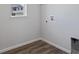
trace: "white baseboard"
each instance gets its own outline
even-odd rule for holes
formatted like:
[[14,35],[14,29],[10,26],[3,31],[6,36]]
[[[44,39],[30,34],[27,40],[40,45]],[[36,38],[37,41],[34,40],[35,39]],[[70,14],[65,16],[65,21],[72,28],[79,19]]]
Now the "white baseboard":
[[4,49],[0,50],[0,53],[2,53],[15,48],[25,45],[31,43],[35,41],[42,40],[58,48],[68,53],[71,53],[71,50],[66,49],[50,41],[44,38],[40,37],[35,39],[34,39],[20,44],[9,47]]
[[40,37],[29,41],[27,41],[23,43],[16,45],[10,47],[0,50],[0,53],[2,53],[15,48],[28,44],[39,40],[42,39]]
[[51,45],[52,45],[62,50],[63,51],[64,51],[70,54],[71,52],[71,50],[69,50],[58,45],[52,42],[51,41],[44,38],[39,38],[42,40],[50,44]]

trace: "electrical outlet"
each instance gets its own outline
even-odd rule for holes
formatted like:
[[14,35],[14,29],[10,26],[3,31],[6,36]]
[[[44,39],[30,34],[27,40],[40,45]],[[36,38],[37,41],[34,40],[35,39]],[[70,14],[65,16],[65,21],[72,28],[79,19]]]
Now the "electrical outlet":
[[50,16],[50,20],[53,21],[54,20],[54,16]]

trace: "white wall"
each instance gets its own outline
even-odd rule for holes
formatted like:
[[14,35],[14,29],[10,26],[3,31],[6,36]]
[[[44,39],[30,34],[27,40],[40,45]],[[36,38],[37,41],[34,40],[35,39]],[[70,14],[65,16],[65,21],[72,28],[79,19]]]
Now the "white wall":
[[[41,30],[42,36],[43,37],[60,46],[66,49],[71,50],[71,42],[70,38],[73,37],[75,37],[79,39],[79,5],[62,5],[64,4],[60,5],[55,5],[52,4],[48,5],[41,5],[41,9],[42,13],[41,11],[42,15],[41,13],[42,17],[41,15],[42,19],[42,26],[41,24],[42,28]],[[52,22],[49,17],[51,15],[55,16],[54,17],[54,19]],[[48,23],[45,23],[46,17],[48,17],[47,21],[48,19]]]
[[3,4],[1,5],[0,3],[0,51],[2,49],[16,45],[17,45],[26,41],[28,41],[36,38],[40,36],[40,5],[34,4],[36,5],[30,5],[32,4],[27,5],[27,10],[28,8],[27,12],[27,16],[25,17],[21,17],[11,18],[10,15],[10,5]]
[[[74,37],[79,38],[79,28],[78,26],[79,22],[78,18],[79,20],[79,5],[41,5],[41,12],[40,9],[40,5],[31,5],[31,4],[27,6],[28,12],[27,11],[27,16],[25,17],[21,17],[11,18],[10,15],[10,5],[0,5],[0,50],[2,49],[16,45],[17,45],[26,41],[27,41],[40,37],[40,35],[45,38],[52,42],[53,43],[54,43],[60,46],[69,50],[71,49],[71,39],[70,41],[71,36]],[[54,21],[51,21],[49,17],[51,15],[55,16],[54,17]],[[40,26],[40,11],[41,13],[41,21],[42,19],[41,25],[41,29]],[[48,17],[48,23],[45,23],[46,17]],[[41,30],[41,35],[40,32],[40,28]]]

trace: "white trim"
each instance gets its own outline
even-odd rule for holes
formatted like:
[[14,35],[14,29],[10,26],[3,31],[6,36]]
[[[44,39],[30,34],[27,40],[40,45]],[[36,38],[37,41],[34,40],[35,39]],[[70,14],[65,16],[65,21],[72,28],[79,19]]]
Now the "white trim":
[[16,45],[10,47],[0,50],[0,53],[2,53],[15,48],[28,44],[39,40],[42,39],[40,37],[29,41],[27,41],[23,43]]
[[49,44],[54,46],[70,54],[71,52],[71,50],[69,50],[58,45],[52,42],[51,41],[44,38],[42,38],[40,39],[48,43],[49,43]]
[[31,43],[35,41],[42,40],[58,48],[68,53],[71,53],[71,50],[69,50],[58,45],[44,38],[40,37],[35,39],[34,39],[20,44],[9,47],[4,49],[0,50],[0,53],[2,53],[15,48],[25,45]]

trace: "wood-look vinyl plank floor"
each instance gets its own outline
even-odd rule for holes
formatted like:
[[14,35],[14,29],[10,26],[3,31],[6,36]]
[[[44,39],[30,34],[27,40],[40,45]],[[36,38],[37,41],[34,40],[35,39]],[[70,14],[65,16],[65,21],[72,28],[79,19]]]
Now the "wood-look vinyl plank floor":
[[34,42],[20,47],[7,51],[2,54],[67,54],[67,53],[49,44],[41,40]]

